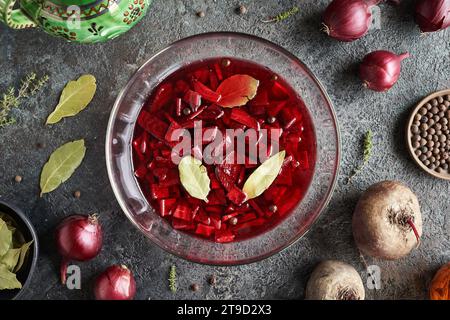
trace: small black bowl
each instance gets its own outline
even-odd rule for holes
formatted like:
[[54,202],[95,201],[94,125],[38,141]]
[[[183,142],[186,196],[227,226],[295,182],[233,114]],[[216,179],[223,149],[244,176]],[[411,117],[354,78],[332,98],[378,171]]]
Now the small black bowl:
[[33,245],[32,245],[22,268],[16,275],[22,285],[22,289],[4,290],[0,290],[0,300],[4,300],[19,299],[26,290],[29,285],[36,266],[38,255],[38,238],[34,228],[29,220],[20,209],[10,204],[0,201],[0,211],[10,217],[14,223],[16,228],[20,230],[27,242],[33,240]]

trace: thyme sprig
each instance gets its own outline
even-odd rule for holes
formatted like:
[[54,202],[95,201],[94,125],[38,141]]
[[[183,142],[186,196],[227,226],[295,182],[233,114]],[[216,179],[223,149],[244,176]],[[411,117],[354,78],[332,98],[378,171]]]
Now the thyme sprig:
[[296,14],[299,10],[300,9],[296,6],[295,6],[290,9],[275,16],[270,18],[261,20],[261,22],[266,23],[276,23],[284,20]]
[[169,280],[168,278],[169,284],[169,288],[171,292],[175,293],[177,290],[177,276],[176,267],[177,266],[173,265],[170,267],[169,274]]
[[9,87],[6,92],[1,95],[0,104],[0,128],[6,126],[10,125],[16,122],[15,119],[10,116],[10,113],[13,108],[19,107],[23,99],[36,95],[45,85],[48,81],[49,77],[46,75],[39,79],[34,72],[26,76],[21,82],[20,86],[17,90],[13,87]]
[[365,133],[363,143],[363,162],[355,169],[353,171],[350,177],[348,178],[347,183],[350,183],[353,178],[363,170],[363,169],[369,161],[372,153],[373,145],[373,134],[371,130],[370,130]]

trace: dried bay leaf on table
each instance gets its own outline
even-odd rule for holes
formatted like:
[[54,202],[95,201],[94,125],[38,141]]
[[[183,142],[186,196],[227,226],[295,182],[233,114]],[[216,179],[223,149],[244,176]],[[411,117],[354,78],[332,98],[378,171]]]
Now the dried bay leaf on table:
[[70,178],[81,163],[84,158],[86,150],[84,139],[79,140],[67,143],[55,150],[43,168],[41,175],[40,185],[41,189],[41,196],[46,193],[53,191],[59,187],[63,183]]
[[69,82],[63,90],[58,104],[53,112],[48,116],[46,124],[54,124],[58,122],[63,118],[73,116],[84,110],[94,97],[96,90],[96,81],[95,77],[89,74],[81,76],[78,80]]
[[17,280],[16,275],[10,271],[8,269],[5,265],[0,264],[0,290],[7,289],[18,289],[22,288],[22,287],[21,283]]
[[247,195],[248,199],[252,199],[257,197],[263,193],[267,189],[268,189],[273,182],[277,177],[280,171],[284,161],[286,152],[282,151],[274,155],[268,159],[257,168],[248,178],[245,183],[243,188],[243,192]]

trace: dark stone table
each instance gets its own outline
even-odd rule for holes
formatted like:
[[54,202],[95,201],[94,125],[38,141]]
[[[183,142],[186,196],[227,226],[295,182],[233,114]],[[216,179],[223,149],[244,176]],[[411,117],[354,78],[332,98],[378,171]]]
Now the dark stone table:
[[[138,26],[122,37],[105,44],[89,45],[70,44],[35,30],[13,31],[0,26],[0,88],[18,84],[20,78],[33,71],[50,76],[50,82],[44,93],[28,101],[14,113],[18,123],[0,130],[0,198],[20,206],[32,220],[39,234],[41,252],[36,273],[25,299],[92,299],[92,279],[109,264],[122,263],[130,266],[136,275],[139,299],[223,299],[240,298],[295,299],[303,297],[307,279],[314,266],[323,259],[339,259],[354,265],[365,278],[364,271],[352,238],[351,219],[354,206],[361,192],[371,184],[384,179],[399,179],[418,193],[424,217],[424,233],[422,246],[400,261],[368,261],[381,266],[383,287],[377,291],[367,290],[367,297],[389,299],[426,298],[428,282],[439,266],[450,260],[450,218],[449,183],[433,178],[420,170],[408,156],[404,141],[404,126],[410,110],[421,98],[434,91],[450,87],[450,30],[421,37],[412,17],[412,1],[404,0],[400,7],[381,5],[381,30],[373,30],[364,38],[350,44],[333,41],[320,32],[320,16],[329,1],[243,1],[249,10],[245,16],[235,14],[236,1],[176,0],[155,0],[149,13]],[[198,33],[226,30],[246,32],[268,39],[286,48],[305,62],[323,83],[334,102],[341,128],[343,151],[341,172],[336,192],[319,221],[304,238],[288,249],[259,263],[236,267],[214,267],[190,263],[166,253],[151,243],[133,227],[119,208],[109,184],[105,165],[104,144],[107,122],[112,105],[119,91],[136,69],[156,52],[175,40]],[[82,273],[82,290],[69,290],[58,283],[58,258],[52,236],[55,224],[71,213],[89,213],[98,212],[105,231],[105,242],[101,254],[93,261],[79,263]],[[355,67],[365,54],[376,49],[389,49],[398,53],[409,51],[413,57],[405,61],[401,79],[393,89],[385,93],[376,93],[363,89],[355,74]],[[85,137],[87,144],[87,154],[83,163],[70,180],[53,193],[39,199],[39,176],[42,167],[53,150],[64,142]],[[98,80],[98,91],[93,101],[85,111],[52,127],[43,126],[44,120],[58,102],[60,93],[67,81],[84,73],[92,73]],[[345,179],[361,158],[361,138],[369,128],[375,133],[374,153],[367,168],[349,185],[344,184]],[[301,8],[296,16],[277,24],[262,24],[259,19],[288,9],[295,4]],[[179,289],[175,295],[170,292],[167,285],[168,271],[171,265],[177,265]],[[215,287],[208,286],[206,280],[213,273],[219,278]],[[197,293],[188,288],[194,282],[201,286]],[[75,199],[72,195],[75,190],[81,190],[81,199]],[[16,175],[24,176],[21,184],[13,181]],[[200,19],[195,13],[201,9],[207,15]]]

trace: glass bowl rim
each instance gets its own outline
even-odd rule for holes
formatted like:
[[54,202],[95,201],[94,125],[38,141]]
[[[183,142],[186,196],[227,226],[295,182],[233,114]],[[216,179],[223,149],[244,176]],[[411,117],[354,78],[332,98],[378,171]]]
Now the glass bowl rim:
[[[217,266],[234,266],[251,264],[266,259],[287,249],[305,236],[318,221],[324,210],[328,205],[336,188],[340,168],[341,158],[341,138],[340,129],[336,113],[332,102],[329,96],[321,82],[307,66],[296,56],[279,45],[269,40],[253,35],[240,32],[226,31],[224,32],[208,32],[192,35],[175,41],[155,53],[138,68],[128,80],[117,96],[110,114],[108,122],[105,143],[105,157],[109,181],[116,199],[123,212],[131,223],[135,227],[148,239],[164,251],[187,261],[204,265]],[[331,182],[327,189],[326,197],[322,199],[322,203],[318,208],[313,220],[306,230],[302,233],[297,234],[281,246],[271,250],[264,254],[236,261],[217,262],[192,259],[161,245],[150,236],[135,220],[126,207],[118,188],[112,169],[112,157],[109,144],[112,138],[112,129],[117,116],[117,113],[123,98],[138,77],[141,71],[149,64],[165,52],[180,44],[194,40],[202,40],[215,36],[228,36],[246,39],[268,46],[276,50],[298,64],[312,80],[318,88],[326,103],[332,119],[336,135],[336,156],[333,175]]]

